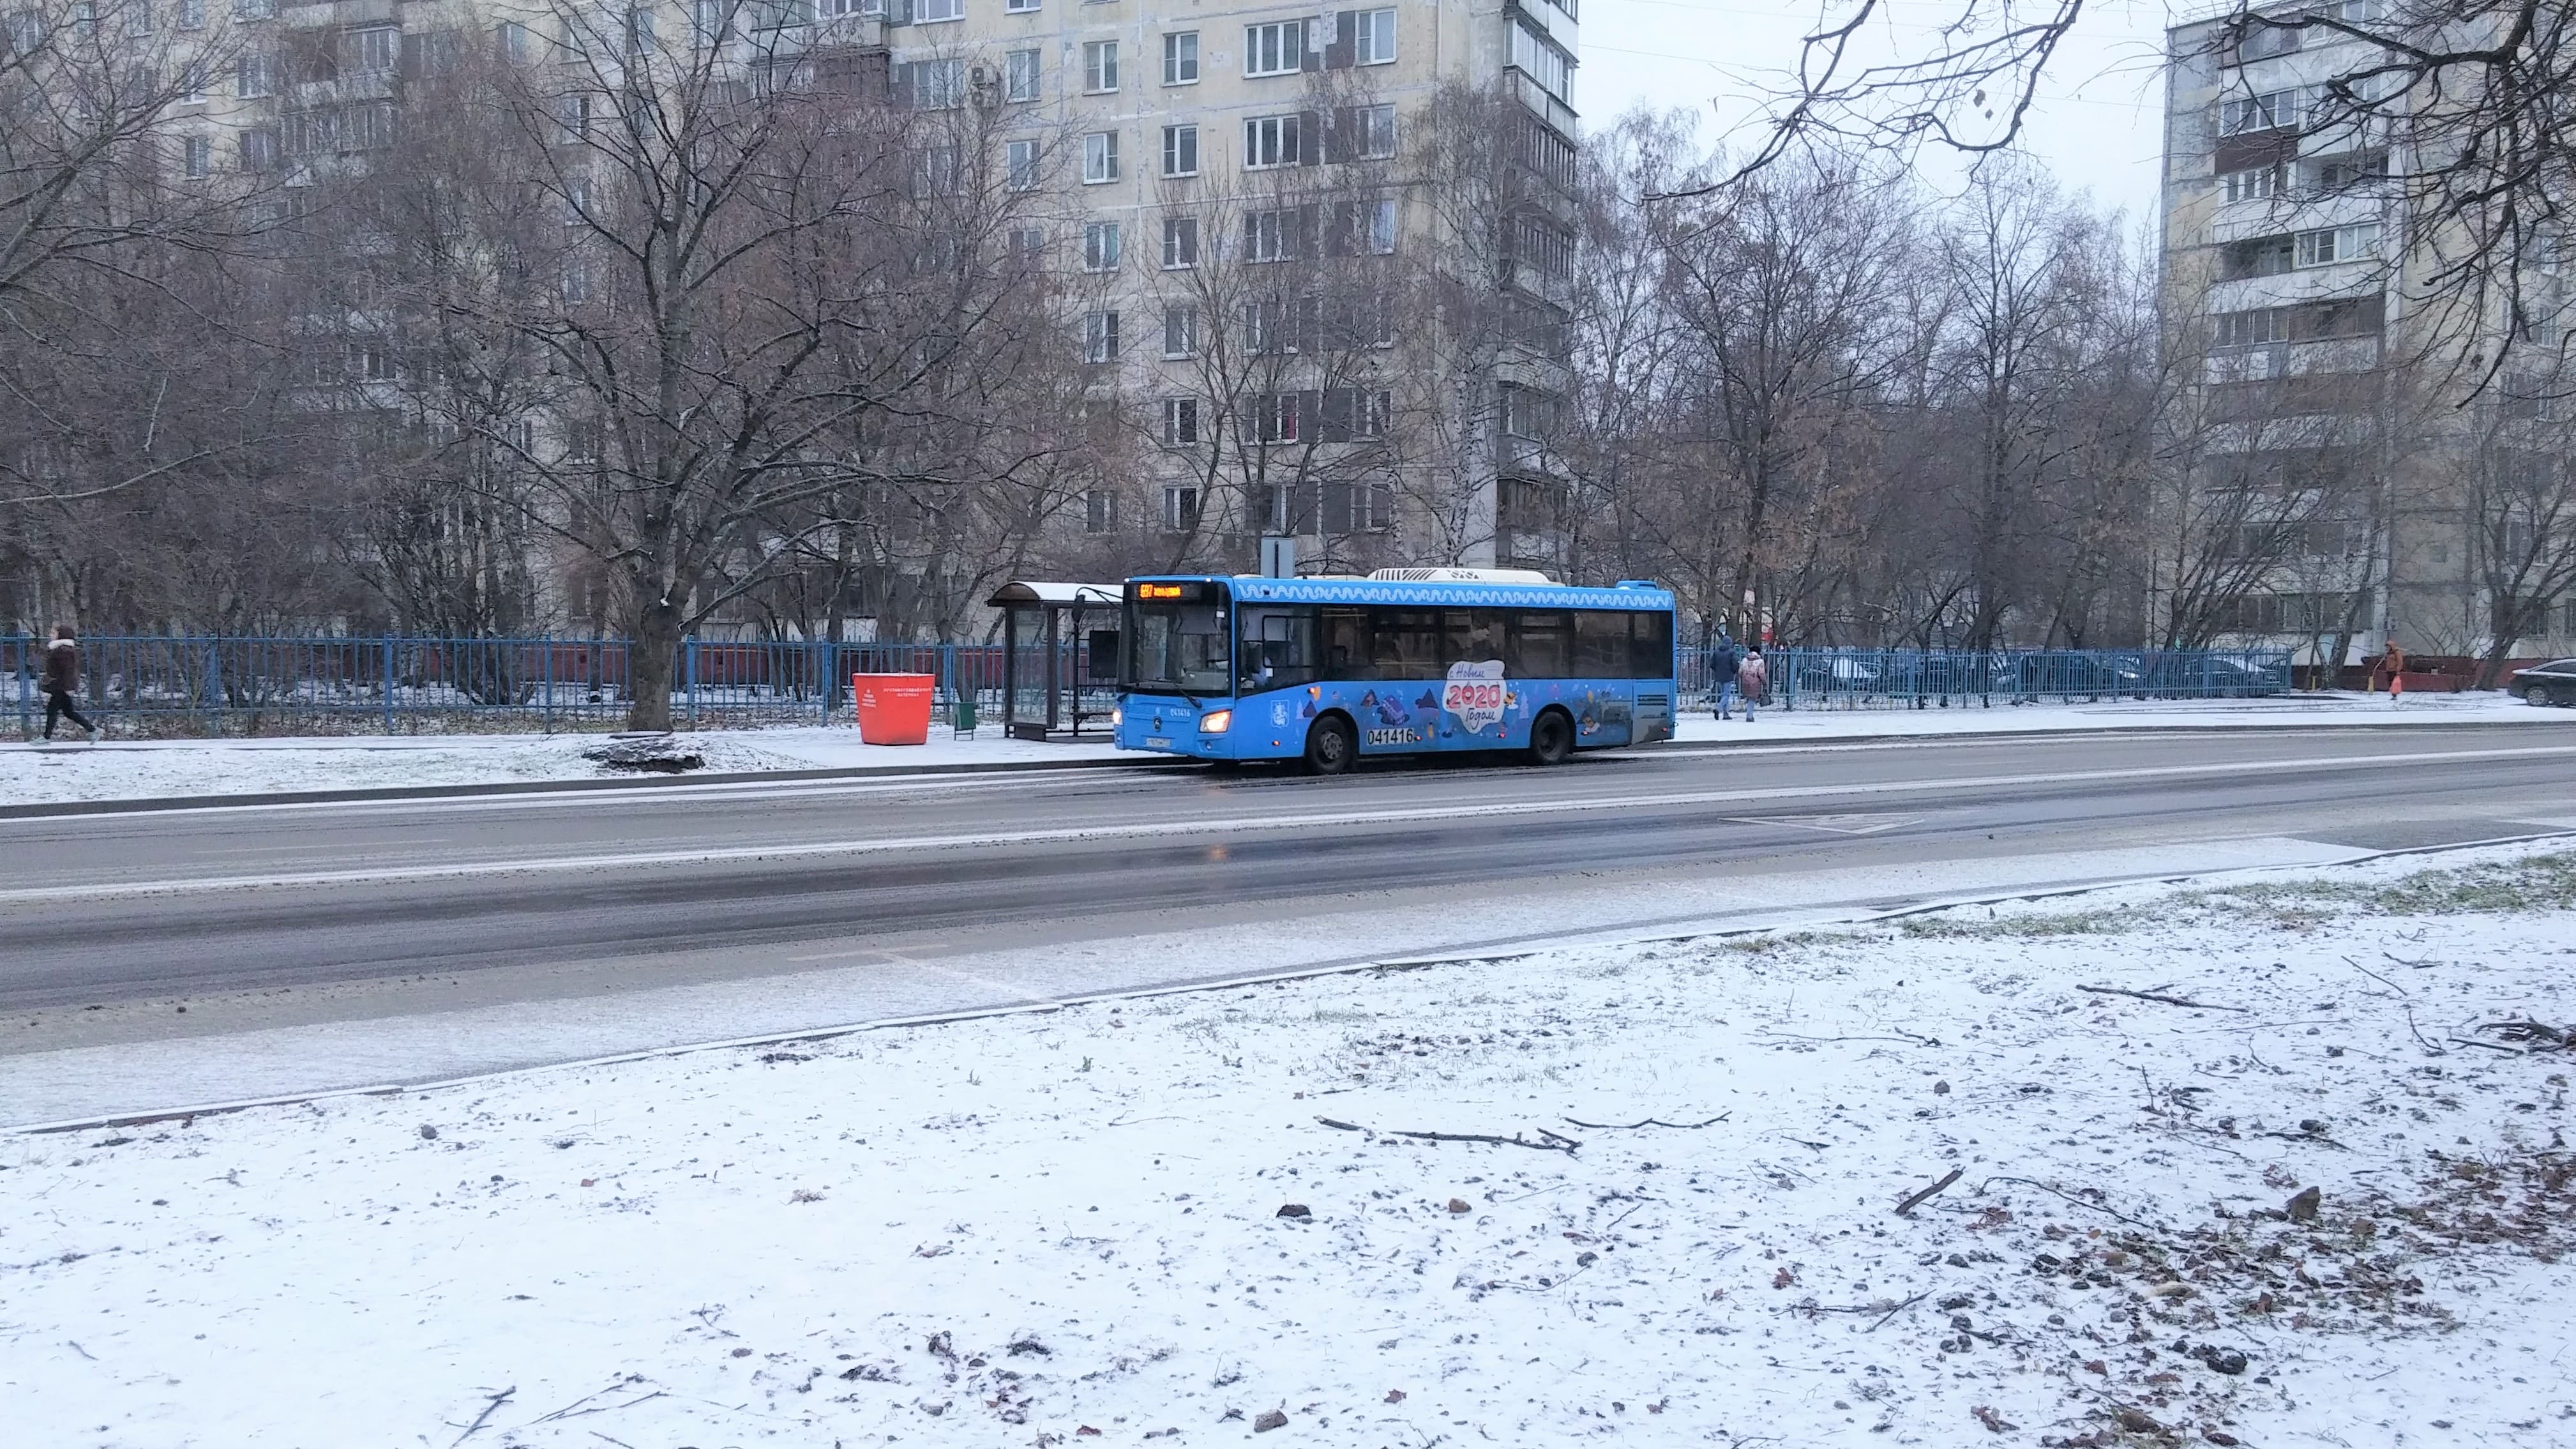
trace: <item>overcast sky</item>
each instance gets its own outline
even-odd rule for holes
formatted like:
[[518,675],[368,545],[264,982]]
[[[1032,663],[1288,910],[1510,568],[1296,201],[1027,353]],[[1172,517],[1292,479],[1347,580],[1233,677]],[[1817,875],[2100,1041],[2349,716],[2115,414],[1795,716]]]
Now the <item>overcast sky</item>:
[[[1763,89],[1780,84],[1798,62],[1801,38],[1816,26],[1820,0],[1586,0],[1581,13],[1582,55],[1574,99],[1587,127],[1604,127],[1634,104],[1695,110],[1706,138],[1733,132],[1750,146],[1760,139],[1745,123],[1758,119]],[[2159,64],[2164,32],[2176,13],[2209,8],[2192,0],[2094,0],[2050,69],[2027,131],[2027,148],[2069,187],[2090,191],[2098,204],[2124,208],[2133,222],[2153,215],[2157,201],[2162,92]],[[1955,15],[1961,0],[1888,0],[1874,26],[1878,45],[1915,49],[1942,19]],[[1956,187],[1959,169],[1927,158],[1924,170],[1937,185]]]

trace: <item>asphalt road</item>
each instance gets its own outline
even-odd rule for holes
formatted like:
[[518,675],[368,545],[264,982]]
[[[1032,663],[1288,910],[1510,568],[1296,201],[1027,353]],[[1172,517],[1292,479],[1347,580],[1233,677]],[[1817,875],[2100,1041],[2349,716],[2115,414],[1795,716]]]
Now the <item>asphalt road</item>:
[[[593,1018],[636,993],[699,991],[680,1017],[440,1058],[438,1066],[510,1064],[666,1036],[1008,1003],[1401,953],[1497,949],[1558,934],[1719,920],[1768,906],[1901,901],[1968,886],[2061,881],[2306,859],[2576,827],[2576,731],[2522,726],[1968,739],[1791,748],[1684,746],[1580,758],[1566,767],[1396,767],[1326,781],[1285,774],[1110,770],[0,820],[0,1056],[463,1011],[535,1013],[547,1003],[585,1003]],[[708,1017],[703,989],[754,984],[768,1015]]]

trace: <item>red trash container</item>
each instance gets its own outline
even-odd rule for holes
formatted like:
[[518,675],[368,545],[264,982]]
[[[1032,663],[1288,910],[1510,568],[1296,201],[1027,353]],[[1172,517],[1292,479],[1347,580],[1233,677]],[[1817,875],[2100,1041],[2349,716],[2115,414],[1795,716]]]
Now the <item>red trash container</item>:
[[936,676],[921,674],[853,674],[854,703],[863,742],[875,745],[922,745],[926,741],[934,703]]

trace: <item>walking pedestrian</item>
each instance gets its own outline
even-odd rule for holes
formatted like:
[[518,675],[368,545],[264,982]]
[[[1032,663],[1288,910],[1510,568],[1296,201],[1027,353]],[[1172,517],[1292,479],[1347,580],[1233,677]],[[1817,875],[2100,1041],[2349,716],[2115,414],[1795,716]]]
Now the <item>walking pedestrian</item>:
[[2374,675],[2385,675],[2393,707],[2402,699],[2403,685],[2402,676],[2406,666],[2406,656],[2392,635],[2387,641]]
[[1721,628],[1717,641],[1711,646],[1709,662],[1715,717],[1720,720],[1731,719],[1731,709],[1737,692],[1739,672],[1743,654],[1727,632]]
[[1756,705],[1767,696],[1767,664],[1758,645],[1748,647],[1746,656],[1738,670],[1738,685],[1743,698],[1745,722],[1754,722]]
[[42,686],[46,699],[44,738],[51,742],[59,719],[66,718],[85,731],[89,742],[94,743],[101,737],[98,727],[79,712],[74,703],[80,680],[80,658],[74,632],[69,625],[57,625],[44,660]]

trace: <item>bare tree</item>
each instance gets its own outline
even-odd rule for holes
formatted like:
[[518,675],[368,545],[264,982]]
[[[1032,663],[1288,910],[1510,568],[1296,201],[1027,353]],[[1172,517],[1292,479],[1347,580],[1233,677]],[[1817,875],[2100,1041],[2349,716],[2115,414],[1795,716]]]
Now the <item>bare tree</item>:
[[532,350],[546,379],[541,426],[491,437],[514,458],[533,522],[567,551],[595,559],[620,596],[614,617],[633,637],[631,720],[639,728],[666,728],[679,645],[693,627],[792,568],[808,531],[835,526],[830,502],[861,488],[927,477],[922,448],[991,391],[984,344],[1030,322],[1003,240],[1008,203],[988,122],[964,107],[963,66],[918,68],[891,98],[883,81],[882,53],[809,46],[764,9],[733,4],[694,13],[690,36],[657,36],[648,14],[565,5],[555,13],[564,40],[554,55],[459,67],[452,104],[484,109],[499,160],[467,207],[485,222],[415,306]]

